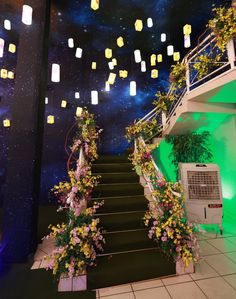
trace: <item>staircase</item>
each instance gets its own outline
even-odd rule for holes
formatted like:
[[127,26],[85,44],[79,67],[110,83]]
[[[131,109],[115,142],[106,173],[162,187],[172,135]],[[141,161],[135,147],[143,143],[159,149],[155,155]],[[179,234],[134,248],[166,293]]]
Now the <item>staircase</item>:
[[131,164],[126,156],[101,156],[92,167],[92,173],[101,175],[101,183],[95,188],[92,201],[104,200],[104,205],[98,210],[101,225],[104,231],[104,235],[106,242],[104,246],[104,252],[100,254],[97,260],[97,267],[88,270],[88,289],[95,289],[100,288],[153,278],[175,274],[175,264],[167,260],[156,247],[155,243],[148,238],[148,229],[144,227],[142,219],[147,209],[148,202],[144,195],[143,187],[139,183],[139,178],[133,170]]

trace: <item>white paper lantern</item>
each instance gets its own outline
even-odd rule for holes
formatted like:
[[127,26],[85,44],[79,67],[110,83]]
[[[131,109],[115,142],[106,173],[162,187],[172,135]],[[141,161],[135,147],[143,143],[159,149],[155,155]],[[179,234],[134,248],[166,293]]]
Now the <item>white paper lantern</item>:
[[145,61],[141,61],[141,72],[146,72],[146,62]]
[[163,33],[161,35],[161,42],[165,42],[166,40],[166,35],[167,34]]
[[191,40],[190,35],[185,35],[184,38],[184,47],[187,48],[191,47]]
[[108,63],[109,69],[112,70],[114,69],[114,66],[112,61]]
[[135,50],[134,53],[135,62],[138,63],[140,63],[142,60],[141,55],[141,51],[139,50]]
[[153,28],[153,22],[152,18],[148,18],[147,21],[147,27],[151,28],[152,26]]
[[4,47],[5,43],[4,39],[0,38],[0,58],[2,58],[4,53]]
[[108,79],[109,84],[112,85],[115,83],[116,75],[115,73],[110,73]]
[[23,5],[22,16],[22,22],[26,25],[31,25],[32,23],[33,8],[31,6],[27,5]]
[[75,98],[78,99],[80,98],[80,93],[79,92],[75,92]]
[[4,28],[7,30],[11,30],[11,21],[6,19],[5,21],[4,19]]
[[49,103],[48,98],[49,97],[45,97],[45,105],[47,105]]
[[98,103],[98,91],[94,90],[92,90],[91,93],[91,104],[93,105],[97,105]]
[[109,92],[110,90],[110,85],[108,81],[106,81],[105,86],[105,91]]
[[76,111],[76,115],[77,117],[81,116],[83,109],[81,107],[77,107]]
[[82,51],[82,49],[78,47],[76,50],[76,55],[75,53],[76,58],[81,58],[82,56],[83,49]]
[[136,82],[135,81],[131,81],[130,84],[130,96],[135,96],[136,94]]
[[69,38],[68,41],[68,47],[70,48],[74,48],[74,39],[73,38]]
[[167,45],[167,54],[168,56],[172,56],[174,52],[174,48],[173,45],[169,45],[168,47]]
[[51,80],[52,82],[56,82],[56,83],[60,82],[60,65],[58,64],[52,64]]

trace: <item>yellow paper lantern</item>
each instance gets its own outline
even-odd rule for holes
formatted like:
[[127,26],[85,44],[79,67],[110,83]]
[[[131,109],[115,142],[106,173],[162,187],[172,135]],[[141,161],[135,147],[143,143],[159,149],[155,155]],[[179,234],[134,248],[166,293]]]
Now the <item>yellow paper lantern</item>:
[[184,35],[190,35],[192,31],[192,29],[191,25],[187,24],[183,27],[183,31]]
[[9,44],[8,51],[12,53],[15,53],[16,51],[16,45],[14,44]]
[[108,48],[106,48],[105,51],[105,57],[108,59],[112,58],[112,49]]
[[157,62],[159,63],[163,61],[163,58],[162,54],[158,54],[157,57]]
[[150,58],[150,60],[151,66],[155,66],[156,64],[156,55],[154,54],[152,54]]
[[94,70],[96,70],[97,66],[97,63],[96,62],[92,62],[92,64],[91,68]]
[[10,119],[7,119],[3,120],[3,126],[6,127],[10,127],[11,125],[11,123]]
[[66,100],[62,100],[61,102],[61,106],[62,108],[66,108],[67,106],[67,101]]
[[180,53],[178,52],[174,52],[173,57],[174,62],[175,61],[179,61],[180,59]]
[[91,0],[91,8],[94,10],[98,10],[99,8],[99,0]]
[[76,115],[77,117],[81,116],[83,109],[81,107],[77,107],[76,111]]
[[113,66],[117,66],[117,59],[115,58],[112,59]]
[[128,71],[126,70],[120,70],[119,73],[120,78],[127,78],[128,74]]
[[10,79],[14,79],[15,76],[14,73],[15,72],[9,71],[7,75],[8,78]]
[[0,73],[0,77],[4,79],[6,79],[8,76],[8,71],[5,69],[1,69]]
[[143,21],[139,19],[138,18],[135,22],[135,30],[138,31],[142,31],[143,27]]
[[151,78],[154,78],[152,79],[158,78],[158,70],[156,69],[152,69],[151,72]]
[[54,124],[55,120],[54,122],[54,116],[53,115],[49,115],[47,118],[47,123],[50,124]]
[[115,83],[116,75],[115,73],[111,73],[109,75],[108,82],[111,86],[112,85]]
[[117,43],[118,47],[123,47],[124,45],[124,41],[123,37],[119,36],[121,37],[117,38]]

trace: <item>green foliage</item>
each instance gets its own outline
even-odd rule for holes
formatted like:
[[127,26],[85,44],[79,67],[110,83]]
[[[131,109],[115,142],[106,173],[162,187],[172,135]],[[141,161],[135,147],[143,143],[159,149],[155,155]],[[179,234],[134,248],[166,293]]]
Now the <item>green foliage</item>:
[[230,40],[236,37],[236,9],[232,7],[228,8],[223,7],[219,7],[219,8],[212,9],[215,14],[215,15],[213,19],[209,20],[208,25],[208,27],[212,29],[213,33],[216,35],[217,41],[216,43],[219,49],[223,52],[224,52],[227,44]]
[[175,97],[173,94],[167,94],[166,92],[162,92],[158,91],[155,96],[157,97],[157,101],[156,99],[153,103],[160,111],[165,112],[169,110],[173,101],[174,101]]
[[178,62],[177,64],[171,66],[171,71],[170,76],[169,78],[171,83],[173,83],[176,88],[181,88],[185,86],[186,84],[186,65]]
[[180,162],[189,163],[193,162],[194,163],[203,163],[210,162],[213,157],[212,153],[209,148],[209,141],[210,133],[207,131],[203,131],[205,132],[199,133],[194,132],[187,134],[181,135],[167,136],[166,141],[172,145],[172,151],[169,157],[171,159],[171,163],[175,166],[176,170],[176,176],[178,179],[178,165]]
[[220,61],[222,56],[219,54],[214,57],[210,57],[209,55],[201,55],[197,56],[194,62],[193,68],[198,72],[197,77],[199,79],[203,78],[205,76],[209,73],[216,67],[221,65]]

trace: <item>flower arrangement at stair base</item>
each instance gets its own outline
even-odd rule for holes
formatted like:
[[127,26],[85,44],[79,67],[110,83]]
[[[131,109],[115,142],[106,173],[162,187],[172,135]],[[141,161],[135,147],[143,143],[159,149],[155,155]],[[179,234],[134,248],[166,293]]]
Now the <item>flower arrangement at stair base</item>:
[[179,62],[176,64],[171,66],[171,70],[169,78],[171,83],[173,84],[175,88],[182,88],[186,86],[186,65],[183,63],[179,63]]
[[133,124],[132,124],[126,128],[126,134],[125,136],[129,142],[134,139],[140,137],[138,136],[142,136],[144,139],[149,138],[155,134],[159,132],[160,128],[161,127],[157,124],[157,120],[155,119],[151,119],[153,120],[145,121],[137,121],[135,120]]
[[174,183],[162,181],[157,181],[153,195],[153,197],[157,200],[150,205],[150,210],[145,214],[144,221],[145,225],[149,227],[149,238],[155,240],[158,246],[163,253],[172,260],[176,262],[181,259],[185,267],[187,268],[191,262],[197,262],[200,257],[198,253],[199,249],[195,235],[197,228],[187,220],[184,208],[184,200],[182,187],[180,183]]
[[[91,162],[97,158],[97,150],[96,141],[101,130],[97,130],[93,115],[84,109],[80,117],[76,117],[76,122],[72,128],[76,128],[76,133],[73,139],[73,144],[69,147],[70,153],[67,149],[67,135],[66,142],[66,150],[69,156],[67,164],[69,180],[60,183],[52,189],[60,204],[59,210],[66,210],[67,216],[67,223],[55,226],[50,226],[51,232],[45,239],[54,238],[56,247],[45,259],[47,262],[47,269],[51,269],[56,276],[65,275],[70,277],[82,274],[86,271],[86,268],[95,265],[97,252],[102,250],[102,244],[105,242],[100,229],[98,227],[99,219],[95,217],[95,211],[104,203],[94,203],[93,207],[86,207],[89,201],[94,187],[98,185],[99,176],[93,176],[91,170]],[[71,131],[69,129],[68,135]]]
[[236,38],[236,9],[233,7],[228,8],[224,7],[220,7],[218,8],[214,8],[213,11],[215,15],[213,19],[209,20],[208,25],[208,27],[212,30],[216,37],[216,44],[221,51],[224,52],[226,48],[227,43],[232,39]]

